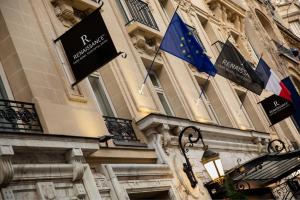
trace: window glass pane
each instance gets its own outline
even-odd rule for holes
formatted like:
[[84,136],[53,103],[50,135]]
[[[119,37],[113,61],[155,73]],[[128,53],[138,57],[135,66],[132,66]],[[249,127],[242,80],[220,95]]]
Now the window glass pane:
[[219,176],[216,168],[213,162],[214,161],[211,161],[205,164],[204,165],[204,166],[206,170],[210,176],[212,180],[217,179]]
[[217,167],[220,174],[220,176],[224,176],[224,171],[223,166],[220,159],[219,159],[215,161],[215,163]]
[[8,99],[8,96],[6,91],[1,77],[0,78],[0,99]]
[[98,77],[95,77],[89,76],[89,80],[91,84],[93,90],[101,110],[104,116],[107,116],[114,117],[114,114],[107,97],[104,90],[103,86],[102,86]]
[[157,93],[160,100],[165,111],[167,115],[172,116],[173,116],[173,115],[168,103],[167,102],[166,98],[165,97],[162,93]]
[[159,82],[156,77],[153,73],[149,73],[149,76],[151,81],[153,85],[153,86],[157,87],[161,87],[160,86]]

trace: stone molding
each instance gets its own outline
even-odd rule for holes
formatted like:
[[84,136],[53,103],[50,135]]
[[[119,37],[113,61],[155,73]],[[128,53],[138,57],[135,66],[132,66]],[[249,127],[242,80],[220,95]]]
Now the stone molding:
[[74,148],[68,152],[66,156],[67,156],[67,160],[73,165],[73,181],[77,181],[82,180],[84,172],[84,166],[82,162],[84,162],[84,158],[82,150],[79,148]]
[[134,21],[135,22],[132,22],[126,26],[126,29],[131,38],[133,44],[135,48],[146,54],[150,56],[153,56],[159,47],[160,41],[161,43],[162,36],[160,32],[149,27],[138,22]]

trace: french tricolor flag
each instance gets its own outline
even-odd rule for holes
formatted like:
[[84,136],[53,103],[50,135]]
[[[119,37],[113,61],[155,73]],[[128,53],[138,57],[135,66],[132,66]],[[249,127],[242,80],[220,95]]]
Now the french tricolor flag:
[[287,88],[284,84],[275,73],[266,63],[261,57],[258,64],[258,65],[255,71],[262,80],[264,83],[264,88],[269,91],[270,91],[279,96],[291,102],[292,100],[290,91]]

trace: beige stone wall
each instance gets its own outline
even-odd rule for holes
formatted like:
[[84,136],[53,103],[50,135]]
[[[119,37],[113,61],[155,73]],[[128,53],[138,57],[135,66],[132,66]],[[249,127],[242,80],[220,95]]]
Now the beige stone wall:
[[[90,136],[95,137],[107,132],[89,83],[86,79],[73,89],[69,86],[74,81],[60,43],[54,44],[53,40],[71,27],[79,19],[73,13],[69,16],[57,12],[74,8],[84,11],[96,8],[97,4],[91,1],[62,1],[64,6],[54,1],[41,0],[35,1],[29,0],[9,1],[2,0],[1,5],[1,49],[0,58],[14,96],[15,100],[34,102],[38,109],[42,123],[46,133],[57,134],[55,133]],[[124,59],[119,57],[106,66],[99,70],[115,110],[118,117],[133,119],[137,121],[152,112],[164,114],[163,108],[149,78],[142,94],[138,93],[155,52],[170,20],[170,15],[177,5],[177,1],[169,1],[166,10],[167,16],[157,1],[150,1],[149,6],[160,31],[155,30],[139,23],[132,23],[125,26],[126,21],[117,2],[112,0],[104,3],[102,14],[111,35],[118,50],[126,52],[128,56]],[[213,43],[218,40],[225,41],[228,36],[232,35],[237,46],[247,59],[257,63],[253,49],[259,53],[265,52],[264,42],[271,43],[271,39],[264,30],[255,11],[257,9],[268,18],[268,11],[251,1],[238,2],[216,3],[212,1],[203,2],[195,1],[182,3],[178,11],[186,23],[190,25],[196,29],[208,53],[214,63],[219,53]],[[206,76],[195,71],[186,63],[165,52],[161,52],[156,59],[156,64],[159,68],[161,82],[175,116],[201,122],[210,123],[214,120],[204,101],[198,101],[200,89],[195,76]],[[230,126],[243,129],[255,129],[269,132],[268,123],[259,106],[254,104],[260,100],[253,94],[247,94],[244,112],[240,107],[241,103],[235,89],[234,85],[224,78],[217,75],[210,78],[210,97],[213,91],[217,93],[213,103],[217,111],[221,116],[220,125]],[[280,65],[280,60],[276,61],[273,51],[264,53],[264,57],[270,65],[275,67]],[[278,30],[271,25],[274,29],[274,33],[277,39],[283,39]],[[268,38],[262,42],[259,40],[255,43],[253,38]],[[282,78],[286,74],[280,67],[279,73]],[[150,38],[154,42],[154,46],[147,43]],[[274,45],[266,45],[270,50],[274,49]],[[250,40],[253,50],[249,45]]]

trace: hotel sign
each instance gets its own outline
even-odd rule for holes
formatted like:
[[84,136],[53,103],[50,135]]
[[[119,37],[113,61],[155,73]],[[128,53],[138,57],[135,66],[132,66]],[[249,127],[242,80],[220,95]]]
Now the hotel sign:
[[231,43],[227,40],[225,44],[223,44],[223,47],[216,61],[215,66],[217,69],[217,73],[222,76],[238,84],[259,95],[262,93],[263,87],[263,83],[261,80],[252,68],[251,66]]
[[268,117],[272,125],[273,125],[292,115],[294,111],[294,109],[291,102],[281,97],[274,94],[274,95],[271,96],[267,98],[260,102]]
[[92,13],[61,36],[55,41],[60,40],[63,46],[76,81],[76,82],[71,85],[75,85],[97,69],[103,66],[119,55],[114,45],[107,28],[101,15],[98,8]]

